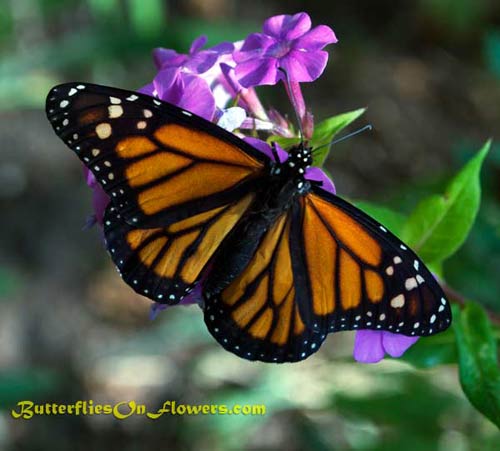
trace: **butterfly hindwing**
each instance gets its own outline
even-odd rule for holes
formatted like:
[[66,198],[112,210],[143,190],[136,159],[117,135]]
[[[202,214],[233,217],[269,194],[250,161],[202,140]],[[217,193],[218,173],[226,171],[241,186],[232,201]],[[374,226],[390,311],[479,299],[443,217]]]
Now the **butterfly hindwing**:
[[125,222],[113,204],[108,205],[104,219],[104,230],[107,248],[122,277],[135,291],[160,303],[177,304],[191,291],[199,280],[210,259],[220,244],[250,206],[254,198],[254,194],[248,194],[239,201],[198,214],[161,228],[142,229],[133,227]]
[[327,326],[329,332],[357,329],[367,329],[384,330],[411,336],[431,335],[447,328],[451,320],[451,310],[437,281],[416,254],[383,226],[355,207],[338,197],[319,189],[303,197],[303,215],[300,230],[292,236],[302,241],[298,245],[301,251],[294,260],[295,271],[305,273],[307,281],[299,286],[304,296],[310,298],[311,317],[321,331]]
[[143,94],[112,88],[84,83],[70,83],[54,87],[47,96],[47,115],[56,133],[74,151],[93,174],[109,196],[125,222],[138,227],[159,227],[235,201],[249,192],[263,174],[268,158],[240,139],[212,123],[181,109]]
[[246,359],[281,363],[301,360],[318,350],[326,336],[327,331],[322,332],[306,326],[299,303],[308,303],[308,299],[299,299],[296,287],[299,285],[292,270],[292,263],[295,253],[291,246],[291,234],[294,211],[290,210],[281,215],[265,233],[247,266],[232,282],[219,293],[205,299],[205,321],[209,330],[219,343],[228,350]]

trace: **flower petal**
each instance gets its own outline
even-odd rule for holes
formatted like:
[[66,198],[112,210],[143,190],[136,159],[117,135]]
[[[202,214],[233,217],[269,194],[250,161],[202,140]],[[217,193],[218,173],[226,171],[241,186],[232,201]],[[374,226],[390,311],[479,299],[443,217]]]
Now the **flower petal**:
[[178,78],[180,74],[180,69],[175,67],[170,67],[161,70],[157,73],[153,81],[154,90],[152,94],[156,94],[160,99],[168,101],[175,104],[176,100],[180,95],[179,93],[175,98],[173,91],[175,86],[177,85],[177,89],[181,89]]
[[192,56],[184,65],[185,69],[195,74],[202,74],[206,72],[214,66],[219,58],[219,56],[217,53],[209,51],[200,51]]
[[362,363],[376,363],[380,361],[384,358],[384,349],[382,343],[382,331],[366,330],[360,330],[356,332],[353,354],[355,360]]
[[388,354],[392,357],[401,357],[407,350],[410,347],[420,338],[416,336],[408,336],[399,334],[395,334],[390,332],[384,331],[382,337],[382,344],[385,351]]
[[314,28],[300,37],[295,40],[292,45],[293,48],[299,50],[315,51],[320,50],[328,44],[337,43],[338,41],[335,34],[331,28],[325,25],[321,25]]
[[215,100],[209,86],[208,85],[205,80],[198,76],[194,75],[181,73],[180,77],[183,82],[183,86],[181,95],[176,105],[202,117],[208,120],[211,120],[215,111]]
[[191,54],[197,53],[206,43],[208,39],[206,35],[202,35],[195,39],[191,45],[189,52]]
[[235,75],[241,85],[247,88],[259,85],[272,85],[277,83],[281,78],[282,74],[277,71],[277,60],[273,58],[258,58],[238,64],[235,69]]
[[311,27],[311,19],[307,13],[302,12],[294,15],[279,15],[271,17],[264,22],[263,28],[263,32],[268,35],[280,40],[290,40],[295,39],[308,31]]
[[294,50],[291,50],[287,55],[280,59],[279,66],[287,72],[291,81],[300,82],[308,82],[316,80],[323,72],[328,60],[328,53],[324,51],[306,52]]
[[96,222],[97,221],[101,226],[103,223],[103,217],[107,206],[110,201],[110,199],[101,186],[97,182],[92,172],[85,167],[83,167],[83,171],[86,182],[88,186],[92,189],[92,203]]
[[202,305],[202,284],[200,281],[195,287],[192,292],[182,299],[182,300],[179,304],[173,305],[164,304],[153,301],[150,310],[149,319],[152,320],[156,319],[156,318],[160,312],[169,308],[175,307],[179,305],[190,305],[195,304]]
[[163,65],[172,60],[178,57],[180,55],[176,51],[169,49],[161,48],[157,48],[153,50],[153,57],[154,63],[157,69],[162,69]]
[[[270,159],[274,161],[274,157],[271,146],[266,142],[256,138],[250,137],[246,137],[242,139],[259,151],[267,155]],[[288,153],[284,150],[278,145],[276,144],[275,148],[281,163],[282,162],[286,161],[288,157]]]
[[243,108],[239,107],[232,107],[223,111],[222,116],[218,119],[217,124],[218,126],[226,130],[231,132],[236,129],[240,127],[243,122],[246,118],[246,112]]
[[150,96],[154,96],[155,88],[153,82],[150,83],[144,86],[137,90],[140,93],[145,94]]
[[262,57],[265,53],[266,49],[276,43],[276,41],[270,37],[260,33],[253,33],[248,36],[245,40],[240,50],[235,51],[233,54],[233,58],[236,63],[241,63],[245,61],[251,60]]
[[306,170],[305,175],[306,179],[311,180],[319,181],[324,184],[320,187],[324,190],[332,194],[336,194],[336,190],[333,182],[320,168],[316,167],[312,167],[307,169]]
[[237,44],[240,42],[242,43],[242,41],[238,41],[237,43],[228,42],[227,41],[214,45],[216,46],[210,48],[210,51],[218,53],[220,55],[228,54],[232,53],[235,49]]

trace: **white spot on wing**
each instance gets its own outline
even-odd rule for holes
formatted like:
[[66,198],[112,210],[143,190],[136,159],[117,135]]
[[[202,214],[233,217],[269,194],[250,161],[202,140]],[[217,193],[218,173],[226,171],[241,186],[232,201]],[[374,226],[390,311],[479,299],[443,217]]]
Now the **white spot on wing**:
[[95,130],[97,135],[100,139],[105,139],[110,137],[112,133],[112,129],[109,123],[101,123],[96,126]]
[[402,294],[400,294],[391,299],[390,303],[391,307],[396,308],[400,308],[404,306],[405,300],[404,295]]
[[407,291],[409,291],[418,286],[417,281],[415,278],[407,278],[405,282],[405,287]]
[[123,113],[123,108],[119,105],[110,105],[108,108],[108,112],[109,118],[116,118],[120,117]]

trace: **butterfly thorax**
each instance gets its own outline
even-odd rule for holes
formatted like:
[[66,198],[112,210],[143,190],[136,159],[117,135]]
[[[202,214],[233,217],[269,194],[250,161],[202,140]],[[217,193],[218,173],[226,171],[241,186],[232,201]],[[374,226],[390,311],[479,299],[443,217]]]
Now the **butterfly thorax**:
[[275,179],[279,187],[280,181],[283,187],[292,184],[294,185],[298,194],[303,194],[307,192],[310,186],[305,177],[305,173],[312,163],[312,148],[302,141],[301,143],[291,148],[288,152],[288,158],[283,162],[273,162],[270,171],[271,177]]

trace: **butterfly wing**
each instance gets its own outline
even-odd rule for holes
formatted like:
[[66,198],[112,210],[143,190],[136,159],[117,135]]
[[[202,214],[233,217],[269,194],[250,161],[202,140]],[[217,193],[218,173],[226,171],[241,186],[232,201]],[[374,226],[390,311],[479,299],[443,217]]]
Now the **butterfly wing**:
[[249,207],[254,199],[254,188],[264,174],[268,158],[232,134],[201,118],[181,109],[148,96],[118,89],[84,83],[70,83],[52,88],[47,99],[47,115],[56,133],[74,151],[93,174],[111,199],[104,218],[104,229],[107,247],[122,277],[135,291],[159,302],[173,304],[180,302],[199,280],[209,260],[221,242]]
[[264,234],[250,261],[242,272],[227,286],[216,294],[205,295],[205,321],[210,332],[224,348],[246,359],[280,363],[302,360],[319,348],[327,334],[306,326],[300,309],[297,288],[301,282],[301,275],[293,273],[292,264],[296,250],[292,249],[291,235],[294,221],[300,220],[300,209],[293,208],[279,216],[273,224]]
[[104,230],[107,248],[124,281],[137,292],[157,302],[169,304],[177,304],[191,291],[201,278],[211,258],[223,240],[250,206],[254,198],[254,194],[250,193],[237,201],[197,214],[164,227],[145,229],[136,228],[126,223],[112,203],[108,205],[104,219]]
[[307,323],[315,329],[332,332],[343,330],[360,329],[384,330],[411,336],[431,335],[447,328],[451,321],[451,309],[439,284],[417,255],[383,226],[354,206],[334,195],[315,187],[311,193],[302,198],[302,221],[294,223],[295,230],[291,237],[296,240],[295,247],[301,251],[294,258],[294,271],[306,273],[306,283],[301,284],[298,288],[303,298],[309,298],[310,302],[302,306]]
[[328,333],[345,330],[366,329],[384,330],[407,335],[431,335],[447,328],[451,320],[451,310],[438,283],[419,258],[396,237],[367,215],[343,200],[318,188],[295,201],[288,212],[283,213],[264,235],[252,259],[240,275],[219,293],[206,297],[205,321],[209,330],[219,343],[228,350],[246,359],[273,362],[289,362],[301,360],[318,350]]
[[150,228],[161,227],[206,211],[235,202],[251,190],[263,174],[268,158],[240,139],[212,123],[181,109],[143,94],[107,87],[83,83],[70,83],[55,87],[48,94],[46,108],[48,118],[57,134],[78,156],[100,183],[125,222],[137,227]]

